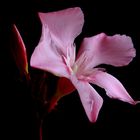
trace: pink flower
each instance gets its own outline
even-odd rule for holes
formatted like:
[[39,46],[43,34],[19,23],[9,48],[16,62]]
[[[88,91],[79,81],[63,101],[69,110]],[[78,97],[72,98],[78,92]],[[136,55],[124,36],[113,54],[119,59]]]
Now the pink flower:
[[98,115],[103,103],[103,99],[89,83],[95,84],[105,89],[106,93],[109,97],[118,99],[131,104],[137,104],[131,97],[120,82],[115,78],[111,75],[104,71],[104,69],[95,67],[101,64],[106,64],[114,66],[124,66],[129,64],[135,56],[135,51],[131,38],[125,35],[121,35],[107,36],[106,34],[102,33],[92,37],[85,38],[82,43],[79,51],[76,58],[76,50],[74,42],[73,44],[75,38],[81,33],[84,21],[84,16],[80,8],[76,7],[74,8],[70,8],[63,10],[55,12],[45,13],[39,13],[42,25],[42,35],[39,43],[32,54],[30,63],[32,67],[38,68],[43,70],[48,71],[60,77],[59,86],[60,91],[62,91],[62,94],[66,94],[70,93],[77,88],[82,103],[86,113],[88,117],[91,122],[96,122]]

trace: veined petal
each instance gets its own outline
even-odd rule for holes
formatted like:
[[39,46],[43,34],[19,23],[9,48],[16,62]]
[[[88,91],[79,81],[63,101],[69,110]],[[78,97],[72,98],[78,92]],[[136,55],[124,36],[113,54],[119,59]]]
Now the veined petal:
[[[132,41],[130,37],[125,35],[121,35],[107,36],[106,34],[102,33],[95,36],[87,38],[84,39],[81,45],[80,49],[78,53],[77,62],[76,60],[77,65],[80,65],[86,68],[83,69],[90,69],[100,64],[107,64],[115,66],[123,66],[129,64],[135,56],[135,49],[134,49]],[[83,56],[84,58],[84,62],[82,62]]]
[[84,108],[87,115],[87,116],[91,122],[96,122],[98,115],[103,103],[103,99],[102,98],[95,90],[90,84],[84,81],[78,80],[77,79],[75,76],[72,76],[71,79],[73,84],[78,91],[80,98]]
[[47,71],[48,71],[56,75],[63,77],[68,77],[68,74],[67,67],[63,60],[61,52],[59,51],[57,47],[53,44],[52,39],[50,35],[50,33],[47,27],[42,26],[42,35],[40,40],[31,57],[30,64],[33,67]]
[[89,82],[93,82],[92,83],[97,85],[105,89],[107,95],[111,98],[113,98],[121,100],[125,102],[127,102],[131,104],[135,104],[137,103],[133,100],[124,87],[116,78],[109,74],[105,72],[99,71],[98,73],[96,70],[96,74],[95,72],[91,77],[90,75],[91,80],[90,78]]
[[67,47],[73,47],[72,45],[74,41],[75,38],[81,33],[84,22],[84,16],[82,10],[78,7],[73,7],[75,8],[70,8],[59,11],[46,13],[39,13],[39,16],[43,25],[48,27],[53,41],[56,45],[61,51],[66,58],[67,51]]

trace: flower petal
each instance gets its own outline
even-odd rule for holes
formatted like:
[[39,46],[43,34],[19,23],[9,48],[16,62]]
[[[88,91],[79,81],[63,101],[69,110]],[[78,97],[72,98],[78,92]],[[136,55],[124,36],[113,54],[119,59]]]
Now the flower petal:
[[131,97],[123,86],[116,78],[109,74],[105,72],[99,71],[97,72],[96,70],[96,74],[95,72],[92,76],[89,77],[91,78],[90,81],[91,82],[94,84],[95,84],[105,89],[107,95],[111,98],[115,98],[121,100],[125,102],[127,102],[131,104],[136,104],[136,103]]
[[71,77],[72,82],[77,90],[78,90],[79,95],[84,108],[87,115],[87,116],[91,122],[96,122],[98,115],[103,103],[103,99],[102,98],[94,89],[90,84],[84,81],[76,80],[78,79],[74,76]]
[[41,20],[42,24],[42,34],[41,39],[38,45],[32,55],[31,60],[31,66],[34,67],[42,69],[50,72],[56,75],[63,77],[68,77],[68,76],[70,72],[70,68],[73,64],[75,60],[75,47],[73,44],[73,42],[76,36],[79,35],[82,29],[83,23],[84,21],[83,14],[80,8],[76,7],[77,8],[71,8],[56,12],[44,13],[39,13],[39,16]]
[[[129,64],[135,56],[135,49],[134,49],[132,41],[130,37],[125,35],[121,35],[107,36],[106,34],[102,33],[95,36],[87,38],[84,39],[82,43],[78,54],[77,61],[77,65],[81,65],[82,67],[86,67],[83,69],[90,69],[100,64],[107,64],[115,66],[123,66]],[[85,61],[82,61],[83,60]]]
[[30,64],[33,67],[38,68],[43,70],[48,71],[54,74],[59,76],[66,77],[68,76],[68,74],[67,70],[66,65],[63,60],[63,58],[61,54],[57,48],[52,42],[52,39],[50,35],[49,31],[47,27],[42,26],[42,35],[40,40],[31,57]]
[[52,39],[55,43],[58,48],[62,51],[64,56],[66,56],[67,50],[67,46],[69,46],[70,47],[73,43],[75,38],[81,33],[84,22],[84,17],[83,13],[79,7],[74,7],[76,8],[70,8],[55,12],[45,13],[39,13],[39,18],[40,16],[41,21],[44,26],[48,26]]

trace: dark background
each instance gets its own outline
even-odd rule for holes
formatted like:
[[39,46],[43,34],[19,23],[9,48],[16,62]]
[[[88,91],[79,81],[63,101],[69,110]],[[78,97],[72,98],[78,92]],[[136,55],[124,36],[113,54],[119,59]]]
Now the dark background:
[[[14,61],[10,53],[10,47],[12,46],[8,41],[12,39],[11,26],[14,22],[17,25],[27,49],[28,61],[32,53],[39,40],[41,32],[41,25],[36,12],[47,12],[65,9],[66,8],[78,6],[83,10],[85,17],[85,23],[82,32],[75,41],[78,47],[83,38],[88,36],[92,36],[102,32],[104,32],[109,35],[118,34],[125,34],[131,36],[136,50],[136,56],[128,66],[124,67],[116,68],[109,66],[105,66],[108,72],[120,80],[132,97],[136,100],[140,100],[139,86],[140,70],[139,66],[140,62],[140,44],[139,15],[140,11],[138,2],[132,1],[127,2],[123,1],[111,1],[113,2],[106,1],[72,0],[44,0],[12,1],[8,0],[0,4],[0,71],[0,80],[1,110],[1,120],[2,134],[4,135],[3,140],[8,139],[7,136],[12,139],[25,140],[38,140],[38,129],[39,121],[35,114],[39,107],[32,98],[30,89],[25,81],[20,81],[18,78],[18,71]],[[106,139],[134,137],[132,139],[139,137],[140,123],[140,105],[133,106],[127,103],[116,100],[112,100],[105,95],[105,91],[95,86],[95,88],[104,99],[104,103],[99,115],[97,122],[93,124],[88,121],[77,93],[77,91],[61,99],[57,107],[45,117],[43,125],[43,140],[64,139],[78,139],[82,138],[87,139],[98,139],[102,137]],[[29,67],[30,72],[34,71]]]

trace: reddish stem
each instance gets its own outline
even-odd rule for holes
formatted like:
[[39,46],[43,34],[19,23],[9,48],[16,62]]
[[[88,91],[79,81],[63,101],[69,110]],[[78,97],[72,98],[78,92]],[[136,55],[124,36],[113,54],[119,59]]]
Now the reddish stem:
[[43,140],[42,128],[43,120],[41,120],[40,125],[39,132],[40,140]]

